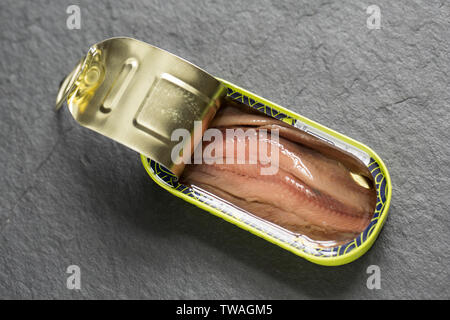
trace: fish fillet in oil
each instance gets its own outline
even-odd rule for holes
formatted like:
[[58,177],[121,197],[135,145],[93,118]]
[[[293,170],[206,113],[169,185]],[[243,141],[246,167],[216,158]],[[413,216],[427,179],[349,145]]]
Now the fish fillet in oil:
[[[369,224],[374,212],[376,203],[376,192],[371,174],[366,166],[354,156],[326,142],[276,119],[254,111],[244,105],[229,100],[217,114],[211,126],[222,131],[224,139],[203,144],[203,148],[209,147],[215,150],[222,147],[223,153],[217,155],[222,161],[187,165],[181,179],[183,183],[203,189],[258,217],[318,243],[340,244],[352,239],[364,230]],[[258,146],[265,145],[268,151],[278,153],[278,169],[275,175],[261,175],[261,167],[267,167],[267,162],[261,160],[259,151],[249,146],[256,142]],[[240,150],[245,150],[245,159],[254,159],[253,163],[231,163],[228,158],[231,154],[237,160],[237,145],[245,146]],[[245,136],[230,136],[225,134],[227,129],[242,129]],[[366,185],[359,183],[353,178],[351,173],[364,177]],[[278,130],[279,139],[271,139],[272,130]],[[264,135],[259,134],[262,129],[269,133]]]

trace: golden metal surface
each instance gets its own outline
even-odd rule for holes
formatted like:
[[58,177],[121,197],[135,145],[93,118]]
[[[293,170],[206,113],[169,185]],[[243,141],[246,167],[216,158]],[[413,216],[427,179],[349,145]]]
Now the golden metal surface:
[[[184,168],[183,164],[175,165],[179,159],[171,159],[171,150],[179,141],[171,141],[171,135],[174,129],[187,129],[191,134],[192,139],[199,135],[194,135],[194,121],[202,121],[202,127],[204,131],[220,106],[221,100],[226,94],[226,88],[214,77],[183,59],[161,49],[131,38],[112,38],[96,44],[90,48],[86,56],[64,80],[57,96],[56,106],[57,110],[66,99],[71,114],[80,124],[104,135],[160,163],[179,176]],[[193,141],[182,151],[192,153],[197,141]]]

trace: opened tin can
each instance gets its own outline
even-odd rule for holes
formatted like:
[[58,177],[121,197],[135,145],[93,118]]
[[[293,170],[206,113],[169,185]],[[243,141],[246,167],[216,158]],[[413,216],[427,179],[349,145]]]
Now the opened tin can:
[[[349,263],[364,254],[374,243],[386,219],[391,197],[391,184],[389,174],[382,160],[367,146],[247,91],[225,80],[215,78],[184,60],[160,49],[130,38],[113,38],[92,46],[87,55],[63,82],[57,100],[58,107],[66,100],[73,116],[80,124],[116,140],[141,153],[141,160],[150,177],[159,185],[176,196],[314,263],[331,266]],[[333,245],[322,246],[306,241],[302,235],[270,221],[210,193],[183,182],[182,176],[185,165],[181,160],[191,155],[225,101],[234,101],[248,109],[260,111],[268,117],[280,120],[284,129],[294,128],[300,132],[354,157],[370,171],[373,190],[376,198],[370,218],[363,230],[344,242],[340,241]],[[171,137],[171,132],[180,128],[192,134],[189,143],[183,144],[179,152],[172,152],[176,144]],[[329,197],[319,190],[311,189],[314,196]],[[329,205],[337,212],[335,203]],[[196,126],[200,133],[195,133]]]

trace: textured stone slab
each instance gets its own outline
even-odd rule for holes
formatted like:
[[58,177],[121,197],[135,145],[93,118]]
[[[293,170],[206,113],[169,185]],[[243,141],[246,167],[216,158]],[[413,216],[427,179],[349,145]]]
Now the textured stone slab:
[[[0,117],[1,190],[0,195],[0,298],[328,298],[449,298],[450,156],[450,53],[450,6],[448,1],[377,1],[382,17],[380,30],[369,30],[366,25],[366,2],[360,1],[244,1],[191,1],[180,3],[172,1],[80,1],[82,30],[69,30],[66,26],[68,2],[6,0],[0,3],[0,97],[2,113]],[[56,115],[52,110],[59,82],[93,43],[113,36],[132,36],[168,50],[219,76],[369,145],[386,161],[393,181],[393,200],[387,224],[373,248],[357,262],[338,268],[327,268],[314,265],[174,197],[160,188],[147,177],[137,154],[77,125],[66,111]],[[80,266],[82,276],[80,292],[66,289],[66,268],[73,264]],[[371,291],[366,288],[367,266],[377,264],[381,271],[381,289]]]

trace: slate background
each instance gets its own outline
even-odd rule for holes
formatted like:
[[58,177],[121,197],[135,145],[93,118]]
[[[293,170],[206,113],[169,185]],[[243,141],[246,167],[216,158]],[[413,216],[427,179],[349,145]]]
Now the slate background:
[[[450,5],[448,1],[257,1],[187,1],[183,2],[165,1],[7,1],[0,3],[1,100],[0,285],[0,298],[208,298],[302,299],[307,298],[449,298],[450,157],[449,140]],[[92,44],[111,36],[131,36],[168,50],[219,76],[371,146],[386,161],[393,183],[393,198],[388,220],[377,242],[364,257],[348,265],[332,268],[314,265],[172,196],[150,180],[135,153],[76,124],[67,111],[56,113],[52,110],[59,83]],[[66,267],[72,264],[80,265],[82,274],[82,291],[66,290]],[[377,3],[382,13],[382,30],[369,30],[366,26],[366,7]],[[82,30],[68,30],[66,8],[71,3],[81,7]],[[381,267],[381,290],[368,290],[366,268],[372,264]]]

